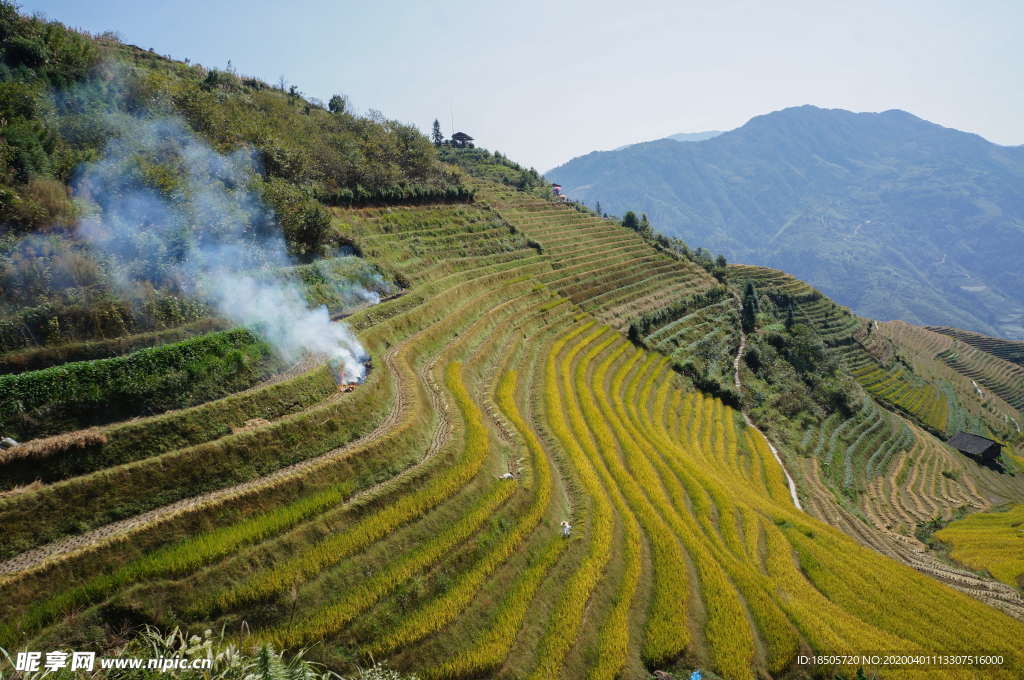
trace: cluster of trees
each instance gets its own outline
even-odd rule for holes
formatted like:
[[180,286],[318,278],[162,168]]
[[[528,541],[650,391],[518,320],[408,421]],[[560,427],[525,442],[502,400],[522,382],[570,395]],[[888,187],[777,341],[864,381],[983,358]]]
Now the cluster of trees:
[[646,214],[642,214],[639,219],[634,211],[627,211],[621,222],[623,226],[639,233],[647,238],[653,238],[654,232]]
[[794,417],[802,411],[821,409],[828,412],[839,412],[848,417],[853,411],[852,399],[857,390],[850,377],[842,372],[837,361],[814,331],[805,324],[796,323],[784,331],[772,330],[759,334],[747,351],[744,360],[768,389],[770,402],[775,410],[788,418]]
[[757,315],[759,311],[759,304],[755,287],[752,282],[748,281],[745,287],[741,305],[741,327],[745,333],[750,333],[755,329],[757,321]]
[[794,313],[796,301],[791,295],[767,292],[761,296],[751,281],[744,286],[740,322],[749,334],[744,360],[757,379],[747,387],[756,408],[769,407],[771,411],[792,419],[802,413],[839,412],[847,416],[852,413],[854,398],[858,391],[851,378],[842,371],[839,363],[813,328],[797,320]]
[[723,385],[721,381],[706,370],[700,370],[692,360],[673,362],[673,370],[687,377],[697,389],[717,397],[725,404],[738,409],[742,408],[742,397],[731,384]]
[[67,143],[53,127],[51,120],[53,107],[46,95],[53,88],[65,87],[81,78],[99,62],[99,52],[90,36],[66,28],[58,23],[22,17],[13,3],[0,0],[0,120],[3,130],[0,140],[0,226],[16,226],[30,231],[53,223],[70,223],[74,217],[74,210],[64,184],[81,158],[74,145]]
[[0,5],[0,40],[4,45],[0,70],[0,80],[30,82],[40,79],[53,87],[63,87],[78,80],[97,64],[98,54],[93,38],[84,33],[66,28],[60,23],[25,17],[20,14],[16,4],[7,0],[1,0]]
[[299,256],[315,256],[321,254],[329,237],[330,223],[330,215],[323,205],[301,188],[281,178],[269,177],[259,183],[263,199],[274,210],[286,241],[292,254]]
[[727,261],[724,255],[720,254],[714,257],[709,251],[699,247],[696,250],[691,252],[690,259],[701,266],[719,281],[724,283],[726,279],[726,273]]
[[[413,126],[387,119],[376,111],[357,117],[344,94],[333,95],[326,106],[282,82],[276,86],[237,74],[230,64],[224,71],[170,60],[111,39],[98,39],[52,22],[21,16],[14,4],[0,0],[0,117],[5,123],[0,145],[0,224],[10,231],[28,232],[75,221],[67,185],[77,165],[100,156],[107,141],[117,134],[107,118],[112,104],[126,114],[143,117],[178,116],[218,151],[226,152],[249,146],[257,152],[266,180],[280,179],[302,190],[309,199],[351,191],[353,196],[369,193],[377,200],[385,200],[403,186],[397,200],[416,200],[417,195],[447,196],[447,190],[460,188],[458,177],[438,162],[430,141]],[[324,216],[302,201],[290,200],[276,203],[295,253],[315,251]]]
[[[126,291],[113,282],[123,279],[107,260],[79,244],[73,228],[82,211],[97,212],[102,207],[75,200],[71,185],[82,165],[103,158],[110,142],[127,133],[119,121],[175,119],[216,151],[226,155],[251,150],[258,169],[247,177],[243,189],[271,209],[292,254],[305,259],[325,252],[335,244],[326,203],[341,205],[472,200],[472,192],[461,184],[462,174],[440,162],[431,141],[414,127],[373,112],[357,116],[345,95],[335,94],[326,104],[303,95],[296,86],[239,75],[232,66],[216,69],[170,59],[120,42],[115,35],[92,36],[53,22],[22,15],[12,2],[0,0],[0,249],[0,314],[31,323],[0,328],[9,345],[22,342],[26,333],[35,338],[84,338],[93,333],[105,335],[115,323],[141,330],[163,326],[164,314],[149,324],[138,317],[150,300],[174,295],[175,288],[160,279],[158,270],[150,280],[157,290]],[[180,204],[191,200],[174,153],[139,158],[131,179]],[[197,230],[217,229],[203,220]],[[18,316],[28,308],[37,310],[27,317]]]

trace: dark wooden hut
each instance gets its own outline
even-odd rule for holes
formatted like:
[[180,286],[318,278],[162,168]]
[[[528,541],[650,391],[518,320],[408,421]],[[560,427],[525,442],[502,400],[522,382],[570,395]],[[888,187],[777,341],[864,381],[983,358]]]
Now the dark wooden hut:
[[1000,443],[979,435],[960,431],[948,440],[948,444],[962,453],[981,462],[992,462],[997,459],[1000,454],[1002,445]]

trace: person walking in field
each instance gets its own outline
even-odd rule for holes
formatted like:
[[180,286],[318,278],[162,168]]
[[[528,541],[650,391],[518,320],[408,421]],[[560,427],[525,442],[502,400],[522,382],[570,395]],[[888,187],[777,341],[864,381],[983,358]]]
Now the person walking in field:
[[572,525],[566,521],[562,521],[561,524],[562,530],[562,534],[564,538],[568,538],[571,533]]

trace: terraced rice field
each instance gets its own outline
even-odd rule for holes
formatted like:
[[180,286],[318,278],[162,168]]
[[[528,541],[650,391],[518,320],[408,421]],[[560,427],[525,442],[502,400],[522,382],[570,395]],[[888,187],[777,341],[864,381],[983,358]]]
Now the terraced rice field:
[[986,571],[1001,581],[1015,587],[1024,588],[1024,505],[1018,504],[1004,511],[975,514],[951,523],[935,534],[937,538],[950,546],[952,558],[973,569]]
[[817,459],[798,460],[804,504],[809,513],[838,528],[865,546],[1019,619],[1024,617],[1024,600],[1016,589],[963,567],[958,567],[935,555],[914,533],[921,523],[951,517],[957,510],[977,511],[1020,495],[1020,482],[967,462],[922,430],[913,430],[913,446],[898,455],[884,476],[876,477],[854,504],[848,501],[837,502],[836,495],[821,474]]
[[928,330],[952,337],[987,353],[1009,362],[1024,366],[1024,341],[996,338],[960,329],[946,327],[928,326]]
[[862,507],[875,526],[910,536],[918,524],[937,518],[949,520],[958,509],[965,508],[974,511],[987,509],[1017,497],[1023,485],[1016,478],[982,467],[920,431],[915,430],[909,447],[892,461],[885,475],[879,476],[869,486],[862,500]]
[[687,259],[670,256],[653,249],[638,235],[609,220],[579,212],[570,207],[538,199],[526,200],[511,190],[490,185],[477,185],[478,195],[512,226],[542,248],[552,261],[553,271],[541,279],[551,288],[614,327],[623,329],[631,319],[680,297],[704,291],[716,285],[715,280],[703,269]]
[[949,400],[946,394],[934,385],[921,379],[901,367],[887,368],[870,364],[851,369],[851,373],[871,395],[913,416],[936,432],[943,433],[948,430],[949,412]]
[[1024,368],[997,358],[970,347],[960,345],[940,353],[938,357],[962,374],[974,380],[983,387],[989,389],[1019,411],[1024,411]]
[[834,488],[841,490],[851,497],[856,497],[874,480],[885,473],[895,456],[910,446],[911,440],[908,429],[901,419],[878,407],[873,400],[866,397],[852,417],[843,420],[838,413],[823,420],[817,430],[808,429],[801,444],[805,455],[811,456],[820,462],[822,474]]
[[[371,655],[429,678],[648,678],[648,670],[704,668],[731,680],[790,672],[799,653],[922,652],[980,649],[1005,655],[1008,665],[986,677],[1015,678],[1024,670],[1022,622],[859,544],[851,537],[793,506],[783,474],[764,437],[721,401],[687,388],[665,355],[636,348],[618,331],[640,311],[713,285],[704,270],[654,251],[623,229],[497,186],[477,184],[481,204],[335,211],[335,228],[386,273],[409,284],[403,295],[355,312],[346,319],[374,358],[367,381],[348,394],[331,388],[328,370],[316,361],[234,395],[148,418],[104,425],[105,441],[62,451],[65,467],[39,484],[0,496],[0,609],[0,645],[69,643],[144,621],[221,628],[244,645],[265,641],[284,648],[317,643],[311,654],[340,668]],[[827,436],[835,467],[855,486],[871,483],[859,468],[891,475],[893,467],[867,454],[897,424],[893,415],[869,407],[855,423]],[[880,677],[960,678],[962,670],[881,671]],[[559,535],[562,520],[573,525],[568,539]]]
[[695,356],[700,356],[710,364],[709,372],[727,375],[740,342],[740,322],[736,302],[730,295],[719,301],[696,309],[664,324],[653,328],[642,340],[644,345],[655,349],[680,363]]
[[1024,404],[1024,369],[959,341],[952,336],[897,321],[876,324],[878,335],[890,338],[912,361],[916,373],[945,382],[956,394],[956,402],[968,417],[948,430],[988,431],[999,439],[1018,433],[1021,426],[1021,409]]

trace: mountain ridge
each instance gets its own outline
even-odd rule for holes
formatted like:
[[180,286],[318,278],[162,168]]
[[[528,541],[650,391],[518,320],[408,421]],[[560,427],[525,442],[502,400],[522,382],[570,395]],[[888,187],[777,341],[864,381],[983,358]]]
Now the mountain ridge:
[[[1012,253],[1024,248],[1024,202],[1015,188],[1024,176],[1024,148],[995,145],[976,134],[945,128],[898,109],[866,114],[803,105],[751,118],[745,125],[698,144],[676,144],[660,139],[616,151],[587,154],[549,172],[547,177],[562,184],[568,195],[588,203],[599,200],[607,211],[621,213],[631,209],[647,213],[657,229],[724,253],[732,259],[781,268],[809,281],[865,315],[881,318],[900,318],[917,323],[946,323],[991,334],[1020,337],[1024,332],[1024,300]],[[837,252],[838,242],[845,242],[848,252]],[[873,289],[871,282],[882,282],[882,291]]]
[[[681,143],[691,143],[703,141],[716,137],[724,133],[724,131],[718,130],[710,130],[706,131],[683,133],[678,133],[670,135],[650,141],[660,141],[669,140]],[[638,142],[620,146],[610,150],[615,151],[624,149],[637,144],[647,143],[645,142]]]

